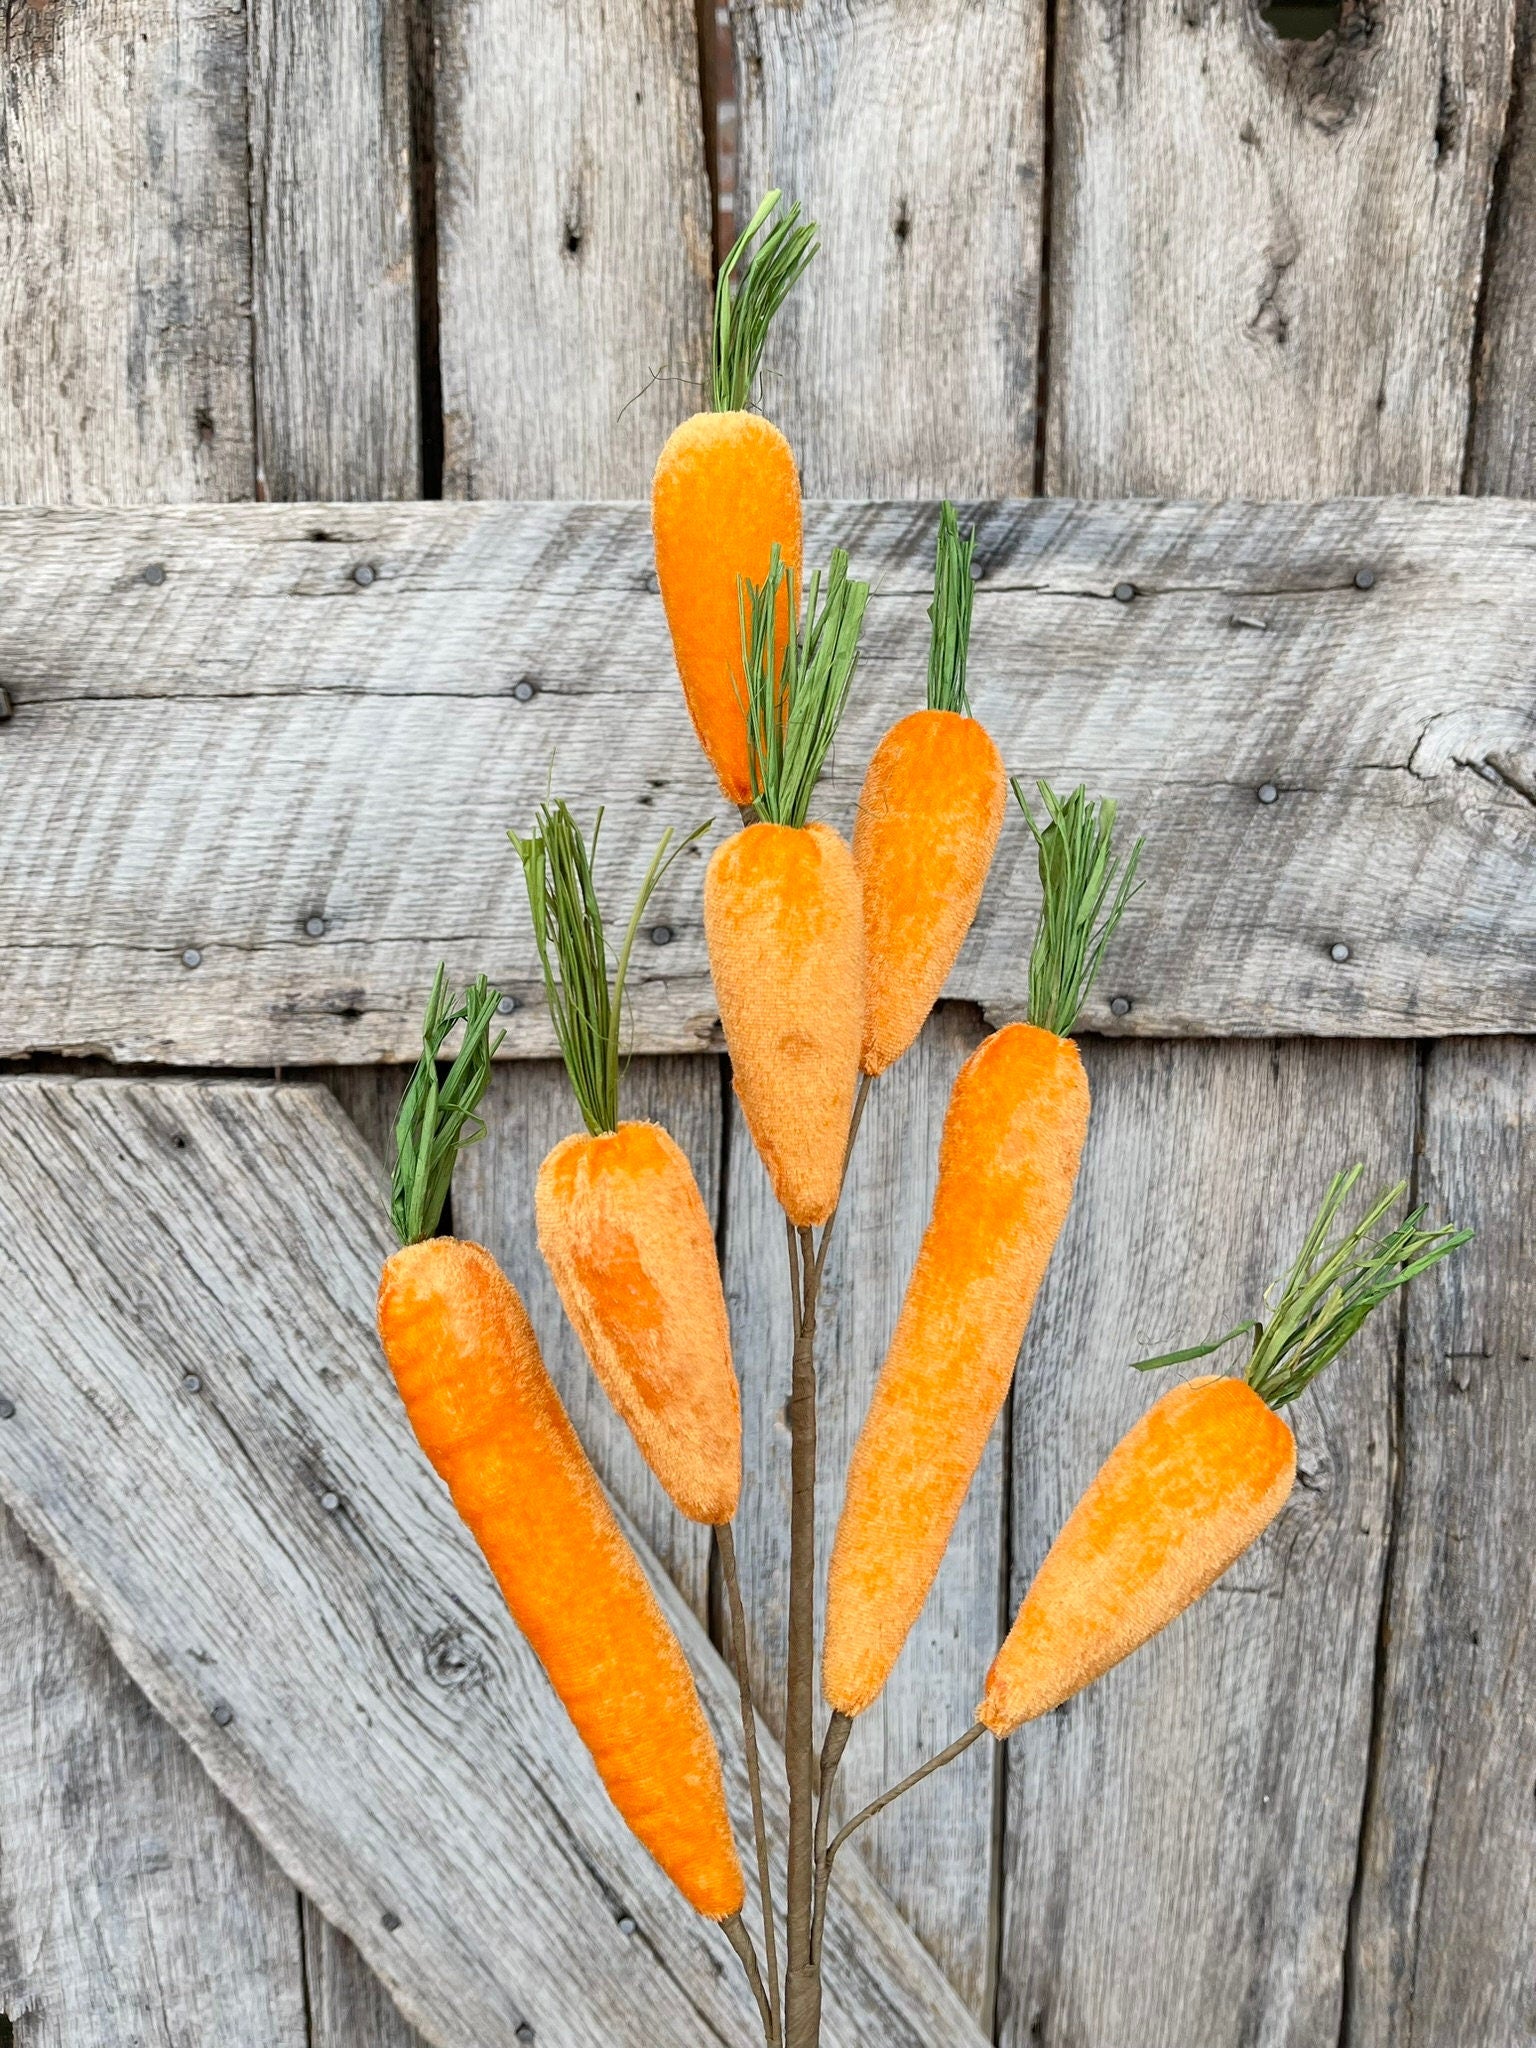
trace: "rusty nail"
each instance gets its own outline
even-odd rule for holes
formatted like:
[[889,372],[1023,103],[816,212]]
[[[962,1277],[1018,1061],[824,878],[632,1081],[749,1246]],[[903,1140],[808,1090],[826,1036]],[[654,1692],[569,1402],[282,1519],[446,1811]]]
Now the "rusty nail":
[[0,685],[0,722],[5,722],[11,719],[14,714],[14,702],[8,690]]
[[1130,999],[1122,994],[1111,998],[1110,1009],[1113,1016],[1123,1017],[1130,1013],[1132,1005]]
[[196,948],[187,948],[181,956],[181,961],[184,967],[190,970],[198,968],[202,963],[202,955],[200,950]]
[[525,703],[531,701],[536,693],[536,686],[529,680],[525,678],[518,681],[514,686],[512,693],[517,700]]
[[304,929],[307,935],[312,938],[323,936],[327,928],[324,918],[316,915],[310,917],[306,920]]
[[0,1420],[10,1420],[16,1415],[16,1404],[8,1397],[0,1396]]
[[1264,783],[1257,789],[1257,797],[1259,802],[1267,805],[1275,803],[1278,797],[1278,788],[1271,783]]
[[651,928],[650,935],[652,943],[658,946],[664,946],[671,943],[674,935],[671,927],[664,923],[659,923]]
[[400,1916],[392,1910],[387,1909],[381,1915],[381,1923],[386,1931],[392,1933],[398,1930],[402,1924]]
[[1132,582],[1124,581],[1116,585],[1113,592],[1114,598],[1121,603],[1130,603],[1137,594],[1136,586]]
[[142,572],[142,581],[147,585],[154,587],[161,585],[166,579],[166,573],[163,565],[155,563],[147,566]]
[[1353,579],[1355,587],[1362,591],[1370,590],[1376,582],[1376,572],[1370,566],[1364,566],[1357,570]]
[[372,584],[376,577],[376,573],[373,567],[366,563],[360,563],[353,568],[352,577],[355,583],[361,587],[367,587]]
[[193,1372],[188,1372],[182,1376],[181,1383],[183,1390],[191,1394],[200,1393],[203,1384],[199,1375]]
[[221,1727],[227,1727],[232,1721],[234,1717],[232,1706],[222,1700],[215,1703],[211,1710],[212,1719]]
[[1330,958],[1337,963],[1343,963],[1351,958],[1351,948],[1343,942],[1335,942],[1330,948]]

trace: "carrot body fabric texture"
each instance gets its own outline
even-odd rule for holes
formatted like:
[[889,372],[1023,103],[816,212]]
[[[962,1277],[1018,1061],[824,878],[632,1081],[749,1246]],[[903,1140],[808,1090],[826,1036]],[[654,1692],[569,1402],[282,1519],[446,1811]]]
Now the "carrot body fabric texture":
[[816,822],[802,827],[758,823],[731,837],[711,857],[705,884],[705,927],[714,984],[742,1111],[782,1207],[796,1228],[822,1224],[836,1206],[857,1080],[863,1032],[864,946],[860,888],[850,848],[832,828]]
[[829,1572],[823,1684],[832,1708],[854,1717],[878,1696],[925,1601],[1010,1383],[1035,1296],[1071,1202],[1089,1115],[1088,1083],[1072,1040],[1017,1022],[991,1036],[960,1070],[951,1097],[941,1143],[936,1201],[852,1461]]
[[976,914],[1001,829],[1008,791],[1005,768],[994,741],[977,721],[958,712],[928,709],[911,713],[889,730],[871,758],[860,800],[852,850],[863,888],[867,985],[862,1068],[872,1075],[885,1071],[912,1044],[943,987]]
[[652,1123],[624,1122],[611,1133],[575,1135],[553,1148],[540,1169],[535,1197],[539,1245],[595,1371],[664,1488],[685,1516],[716,1525],[733,1517],[741,1485],[741,1432],[739,1398],[713,1233],[689,1161],[668,1133]]
[[418,1439],[486,1556],[511,1609],[590,1752],[620,1814],[694,1906],[710,1918],[727,1919],[741,1908],[745,1889],[726,1811],[720,1761],[685,1658],[559,1402],[520,1299],[487,1251],[473,1244],[433,1237],[397,1252],[382,1270],[378,1315],[382,1342]]
[[989,1673],[978,1719],[1000,1738],[1059,1705],[1149,1640],[1211,1586],[1268,1526],[1291,1493],[1296,1467],[1295,1439],[1286,1423],[1241,1378],[1201,1377],[1171,1390],[1135,1424],[1109,1456],[1053,1544]]
[[[802,513],[799,480],[792,452],[780,430],[758,415],[740,410],[697,414],[675,429],[660,454],[652,485],[652,520],[658,581],[685,697],[698,736],[728,799],[740,807],[752,802],[741,642],[740,579],[760,584],[767,576],[772,548],[776,544],[798,590],[802,557]],[[780,639],[788,620],[788,596],[784,596]]]

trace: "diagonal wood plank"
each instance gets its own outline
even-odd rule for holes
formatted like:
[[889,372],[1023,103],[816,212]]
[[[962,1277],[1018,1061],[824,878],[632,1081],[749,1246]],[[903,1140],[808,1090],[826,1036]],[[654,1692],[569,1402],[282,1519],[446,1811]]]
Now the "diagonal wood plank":
[[[0,965],[15,993],[0,1019],[0,1051],[106,1048],[121,1059],[278,1063],[412,1057],[422,994],[440,956],[462,974],[484,967],[518,998],[508,1051],[554,1049],[506,826],[530,815],[551,774],[584,810],[607,801],[615,901],[634,887],[659,828],[721,811],[682,711],[651,573],[643,506],[500,505],[175,510],[152,514],[0,513],[0,663],[17,712],[0,730]],[[1085,1015],[1088,1027],[1148,1034],[1492,1031],[1536,1022],[1536,716],[1528,670],[1528,613],[1536,588],[1536,509],[1497,500],[1200,506],[1024,504],[982,508],[973,694],[1015,770],[1111,793],[1148,840],[1149,895]],[[813,507],[812,559],[840,536],[876,583],[865,664],[821,808],[846,824],[871,746],[893,715],[922,700],[932,509]],[[715,1041],[699,909],[700,854],[675,868],[656,907],[673,943],[643,947],[633,995],[638,1050],[698,1049]],[[1015,820],[950,991],[1003,1018],[1023,1009],[1036,896],[1029,839]]]
[[[674,1894],[618,1820],[440,1485],[418,1455],[375,1348],[371,1300],[386,1240],[377,1162],[323,1090],[251,1084],[25,1081],[0,1083],[0,1228],[9,1316],[0,1336],[0,1379],[12,1410],[0,1426],[0,1488],[142,1686],[324,1914],[347,1933],[430,2040],[510,2045],[528,2025],[548,2048],[584,2048],[589,2041],[748,2042],[754,2024],[724,1945]],[[858,1865],[852,1866],[830,1930],[832,2043],[974,2041],[964,2010]],[[738,1813],[745,1790],[731,1740],[734,1690],[685,1605],[658,1579],[725,1746]]]
[[[1005,2048],[1063,2048],[1079,2042],[1185,2044],[1222,2048],[1336,2040],[1347,1929],[1370,1741],[1376,1624],[1387,1539],[1395,1327],[1386,1311],[1288,1414],[1299,1437],[1299,1487],[1273,1528],[1190,1614],[1067,1706],[1020,1731],[1009,1743],[1006,1910],[998,2038]],[[1128,1362],[1201,1338],[1254,1312],[1265,1286],[1290,1260],[1331,1173],[1360,1158],[1373,1185],[1408,1173],[1414,1139],[1417,1071],[1411,1046],[1330,1044],[1113,1046],[1087,1044],[1094,1110],[1078,1194],[1026,1341],[1014,1395],[1012,1604],[1016,1604],[1056,1531],[1116,1439],[1174,1374],[1150,1384]]]
[[1378,1757],[1364,1839],[1345,2048],[1406,2048],[1411,2041],[1452,2048],[1530,2041],[1536,2031],[1536,1841],[1531,1818],[1536,1792],[1536,1575],[1532,1566],[1532,1503],[1536,1498],[1536,1356],[1531,1217],[1536,1213],[1536,1044],[1509,1040],[1438,1045],[1428,1055],[1419,1199],[1479,1233],[1471,1245],[1413,1289],[1407,1321],[1398,1450],[1400,1499],[1383,1642]]

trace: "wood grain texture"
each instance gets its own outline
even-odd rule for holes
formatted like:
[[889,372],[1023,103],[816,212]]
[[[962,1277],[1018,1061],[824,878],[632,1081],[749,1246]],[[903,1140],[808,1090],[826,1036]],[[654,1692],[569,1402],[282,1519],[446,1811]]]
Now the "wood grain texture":
[[250,11],[250,219],[254,370],[263,492],[279,499],[415,497],[420,489],[416,290],[412,236],[407,10],[396,0],[325,0],[301,7],[253,0]]
[[449,497],[622,497],[647,492],[656,453],[673,424],[704,401],[709,345],[711,230],[700,115],[696,20],[687,0],[627,0],[601,9],[553,8],[523,0],[461,0],[438,11],[436,106],[445,495]]
[[307,2048],[427,2048],[423,2038],[403,2017],[353,1943],[330,1924],[308,1900],[302,1900],[304,1959],[309,2027]]
[[1536,7],[1523,0],[1518,12],[1515,60],[1498,178],[1495,185],[1483,275],[1479,348],[1474,366],[1472,426],[1465,489],[1527,498],[1536,495]]
[[[429,2040],[509,2048],[527,2025],[547,2048],[604,2042],[748,2043],[756,2025],[724,1942],[689,1911],[619,1821],[441,1486],[418,1453],[377,1351],[372,1325],[377,1268],[388,1247],[375,1158],[324,1090],[262,1085],[24,1080],[0,1083],[0,1241],[9,1314],[0,1335],[0,1380],[16,1410],[0,1428],[0,1489],[146,1692],[329,1920],[346,1931]],[[977,2040],[963,2010],[858,1864],[852,1865],[828,1932],[834,2045]],[[684,1641],[723,1747],[737,1817],[746,1791],[732,1735],[736,1693],[697,1624],[658,1571],[657,1589]]]
[[[1203,1601],[1145,1649],[1062,1709],[1022,1729],[1009,1743],[1004,1937],[999,2038],[1006,2048],[1063,2048],[1076,2043],[1201,2043],[1203,2048],[1265,2048],[1338,2039],[1342,1968],[1371,1733],[1373,1664],[1389,1512],[1395,1319],[1385,1311],[1288,1415],[1299,1440],[1299,1486],[1276,1524]],[[1297,1043],[1237,1046],[1086,1046],[1095,1107],[1077,1196],[1025,1344],[1014,1395],[1012,1559],[1015,1608],[1057,1529],[1118,1437],[1161,1388],[1127,1369],[1130,1360],[1196,1341],[1256,1311],[1267,1283],[1289,1263],[1333,1171],[1360,1158],[1372,1186],[1408,1173],[1414,1137],[1417,1067],[1412,1047]]]
[[[818,1606],[848,1465],[931,1207],[940,1131],[954,1074],[981,1036],[976,1014],[960,1004],[937,1012],[912,1051],[877,1082],[869,1102],[826,1267],[818,1344]],[[776,1733],[783,1729],[787,1636],[790,1439],[785,1417],[790,1371],[788,1267],[782,1214],[733,1101],[725,1269],[742,1390],[747,1483],[736,1527],[757,1701]],[[855,1728],[838,1781],[845,1818],[969,1726],[979,1683],[999,1639],[1003,1570],[1003,1468],[1001,1436],[995,1436],[971,1490],[935,1586],[888,1686]],[[992,1835],[999,1753],[991,1742],[979,1746],[873,1824],[860,1839],[873,1871],[973,2011],[987,2027],[994,1943]]]
[[740,0],[731,10],[737,45],[739,140],[737,216],[743,225],[761,193],[779,186],[821,225],[823,251],[780,315],[765,358],[758,400],[794,444],[807,492],[838,497],[1003,496],[1033,489],[1042,199],[1044,0],[947,0],[811,1],[791,8],[766,0]]
[[54,1575],[8,1514],[0,1514],[0,1961],[0,2007],[20,2048],[122,2048],[125,2043],[199,2044],[199,2048],[309,2048],[301,1981],[299,1924],[294,1890],[217,1793],[192,1755],[116,1664],[98,1630],[74,1611]]
[[[720,814],[672,675],[641,506],[249,507],[130,515],[0,512],[0,659],[17,711],[0,730],[0,965],[15,993],[0,1019],[0,1055],[59,1048],[144,1060],[357,1063],[414,1057],[422,996],[439,957],[459,976],[483,968],[517,999],[507,1052],[554,1050],[507,825],[528,820],[551,775],[582,814],[609,805],[607,887],[628,896],[661,829]],[[1083,506],[1042,501],[982,509],[972,695],[1014,770],[1118,797],[1126,827],[1145,833],[1147,892],[1114,944],[1086,1026],[1152,1034],[1496,1031],[1536,1021],[1536,716],[1527,664],[1536,510],[1502,501],[1385,501],[1296,506]],[[933,523],[927,508],[812,508],[812,560],[839,535],[877,584],[856,693],[819,809],[846,826],[876,737],[922,693]],[[678,864],[655,907],[673,942],[643,945],[633,989],[638,1050],[702,1049],[718,1043],[699,912],[700,853]],[[1003,1019],[1023,1010],[1037,896],[1031,844],[1017,819],[1005,835],[981,917],[948,988]]]
[[1447,2048],[1536,2041],[1536,1662],[1532,1503],[1536,1498],[1536,1352],[1532,1216],[1536,1216],[1536,1045],[1529,1041],[1452,1042],[1429,1051],[1418,1194],[1433,1213],[1476,1228],[1476,1240],[1412,1290],[1407,1317],[1397,1516],[1381,1683],[1383,1707],[1362,1861],[1347,2048],[1406,2048],[1411,2041]]
[[[701,1622],[708,1622],[710,1531],[682,1518],[657,1482],[597,1380],[561,1305],[553,1280],[538,1250],[533,1206],[537,1169],[552,1146],[583,1126],[562,1065],[556,1062],[527,1062],[495,1072],[482,1109],[489,1129],[485,1140],[462,1156],[452,1195],[454,1232],[486,1245],[502,1265],[525,1300],[547,1364],[580,1437],[610,1493],[618,1500]],[[723,1099],[720,1062],[707,1057],[632,1062],[622,1082],[621,1113],[625,1118],[660,1122],[689,1156],[709,1215],[717,1216]]]
[[112,0],[6,6],[0,36],[0,501],[100,503],[242,497],[252,486],[250,267],[244,120],[246,50],[245,7],[236,0],[145,0],[129,8]]
[[1249,0],[1087,0],[1061,9],[1055,82],[1055,153],[1045,489],[1060,494],[1299,494],[1459,490],[1469,411],[1469,379],[1484,232],[1509,87],[1514,0],[1444,7],[1439,0],[1347,0],[1340,28],[1315,42],[1277,41]]

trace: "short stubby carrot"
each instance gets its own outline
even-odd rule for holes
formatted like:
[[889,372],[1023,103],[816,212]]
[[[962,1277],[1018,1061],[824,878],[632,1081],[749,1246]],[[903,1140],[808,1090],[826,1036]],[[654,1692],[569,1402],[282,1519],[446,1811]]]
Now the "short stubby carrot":
[[714,985],[742,1112],[784,1211],[797,1228],[823,1223],[837,1204],[858,1073],[863,1031],[864,957],[861,895],[851,851],[832,827],[755,824],[730,837],[714,854],[707,870],[704,903],[705,928]]
[[978,1717],[998,1738],[1061,1704],[1149,1640],[1211,1586],[1263,1532],[1291,1494],[1297,1451],[1290,1427],[1240,1378],[1206,1376],[1167,1392],[1123,1437],[1059,1532],[988,1675]]
[[744,1883],[727,1816],[720,1761],[687,1662],[558,1400],[522,1303],[488,1251],[468,1242],[432,1237],[399,1250],[384,1266],[377,1313],[384,1348],[421,1447],[446,1484],[625,1821],[694,1906],[711,1919],[728,1920],[742,1909]]
[[1071,1200],[1089,1116],[1089,1087],[1073,1040],[1018,1022],[995,1033],[972,1055],[956,1079],[944,1125],[934,1206],[884,1364],[853,1455],[829,1573],[822,1686],[835,1711],[855,1717],[878,1696],[927,1597],[963,1501],[1007,1392],[1032,1306]]
[[866,1014],[861,1066],[870,1075],[880,1074],[908,1049],[937,999],[975,917],[1000,833],[1007,795],[1007,776],[997,747],[982,724],[962,712],[928,709],[910,713],[887,732],[869,763],[858,809],[852,849],[863,889],[867,967]]
[[610,1133],[572,1135],[548,1153],[537,1176],[536,1209],[539,1245],[595,1371],[663,1487],[684,1514],[704,1524],[727,1523],[736,1510],[741,1474],[741,1421],[729,1330],[710,1221],[688,1159],[666,1131],[653,1123],[622,1122]]
[[[788,443],[777,427],[754,412],[730,411],[695,414],[675,430],[662,449],[652,485],[652,522],[657,576],[680,678],[695,730],[728,799],[740,807],[751,803],[745,684],[742,672],[739,592],[742,579],[759,584],[767,577],[771,552],[777,544],[798,588],[802,549],[802,508],[798,472]],[[780,599],[787,622],[788,594]]]

